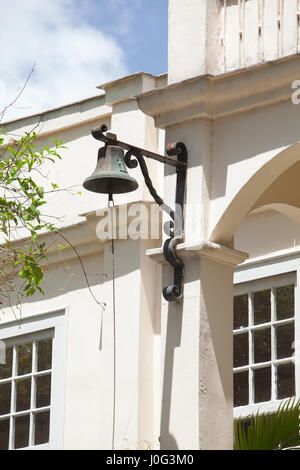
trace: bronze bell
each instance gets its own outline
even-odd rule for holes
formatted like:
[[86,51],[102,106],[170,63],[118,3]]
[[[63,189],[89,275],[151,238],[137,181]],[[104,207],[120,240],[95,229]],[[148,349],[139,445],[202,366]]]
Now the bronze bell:
[[124,153],[122,148],[114,145],[109,145],[105,148],[101,148],[98,153],[98,160],[96,168],[90,177],[86,178],[83,184],[84,188],[92,192],[108,194],[117,194],[131,192],[138,188],[138,182],[128,174],[124,160]]

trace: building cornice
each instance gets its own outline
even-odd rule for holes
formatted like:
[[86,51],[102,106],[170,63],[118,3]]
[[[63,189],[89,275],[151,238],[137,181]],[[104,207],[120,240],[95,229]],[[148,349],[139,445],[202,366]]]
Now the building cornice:
[[135,97],[140,108],[144,113],[153,117],[157,127],[165,128],[178,123],[198,118],[217,119],[226,116],[251,110],[284,101],[291,101],[292,90],[292,83],[296,80],[300,80],[300,54],[295,54],[281,59],[218,75],[204,75],[196,77],[158,89],[141,94]]
[[17,138],[21,135],[25,135],[26,132],[31,132],[34,128],[38,139],[49,136],[54,135],[66,130],[87,124],[93,123],[96,121],[105,121],[111,118],[111,107],[105,104],[105,97],[102,95],[57,108],[38,114],[3,123],[7,136],[4,145],[6,145],[10,138],[16,136]]
[[[101,226],[97,225],[102,222],[108,222],[111,220],[110,213],[110,209],[108,207],[80,215],[83,219],[81,222],[59,228],[57,231],[39,233],[38,238],[40,243],[45,242],[47,259],[42,263],[48,266],[52,264],[65,262],[75,258],[98,254],[103,251],[106,243],[111,243],[111,236],[110,232],[105,232],[106,236],[102,238]],[[150,239],[154,232],[155,237],[160,243],[161,237],[162,214],[158,206],[154,202],[140,200],[128,204],[118,205],[114,206],[115,217],[114,218],[114,235],[118,240],[120,232],[123,236],[119,239],[126,239],[132,236],[134,240],[141,239]],[[20,237],[11,242],[15,249],[23,249],[26,244],[30,243],[30,237]],[[109,229],[105,224],[105,230]]]
[[[60,228],[56,231],[40,233],[38,236],[39,243],[45,243],[46,254],[47,258],[42,264],[48,265],[64,262],[71,259],[89,255],[103,251],[104,246],[88,224],[86,220],[82,221],[82,222]],[[14,248],[23,250],[26,245],[30,242],[30,237],[23,237],[10,242]]]
[[[205,258],[217,263],[229,266],[234,267],[244,262],[248,257],[247,253],[240,251],[231,249],[225,246],[208,241],[188,242],[178,244],[176,248],[176,253],[180,259],[184,261],[188,258]],[[161,248],[146,250],[146,255],[150,257],[154,261],[160,264],[166,263],[163,253],[163,249]]]
[[108,82],[97,87],[105,92],[105,104],[111,107],[120,104],[132,101],[136,102],[135,96],[166,85],[167,81],[167,74],[156,76],[148,73],[140,72],[136,72],[136,73]]

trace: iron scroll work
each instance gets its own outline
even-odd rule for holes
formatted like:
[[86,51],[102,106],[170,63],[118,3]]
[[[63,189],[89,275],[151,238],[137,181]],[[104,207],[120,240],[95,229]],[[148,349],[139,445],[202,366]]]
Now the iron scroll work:
[[[108,145],[114,145],[120,147],[126,151],[124,159],[127,167],[131,169],[135,168],[139,165],[147,187],[153,199],[169,216],[171,220],[164,224],[164,230],[170,237],[164,242],[163,249],[163,253],[165,260],[174,268],[174,273],[173,284],[163,289],[163,296],[169,302],[181,299],[183,294],[183,280],[184,264],[177,255],[176,250],[176,246],[184,238],[184,210],[185,188],[187,168],[187,150],[184,143],[178,142],[168,145],[166,149],[167,157],[152,152],[129,144],[118,140],[115,134],[109,133],[106,124],[92,129],[91,133],[94,138],[105,143],[105,147],[100,151],[104,153]],[[162,163],[170,165],[176,168],[176,181],[175,210],[170,208],[157,193],[150,178],[144,157],[153,159]],[[178,157],[176,159],[171,157]]]

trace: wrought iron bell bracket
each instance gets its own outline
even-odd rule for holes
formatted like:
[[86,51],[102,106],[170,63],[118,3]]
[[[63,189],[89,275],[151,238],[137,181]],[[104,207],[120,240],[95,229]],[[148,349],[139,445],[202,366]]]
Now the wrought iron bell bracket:
[[[172,266],[174,273],[173,284],[163,289],[163,296],[168,301],[181,300],[183,293],[183,285],[184,265],[182,261],[178,256],[176,252],[176,246],[184,238],[184,208],[185,190],[187,167],[187,150],[184,143],[178,142],[168,145],[166,151],[167,157],[155,153],[129,144],[118,140],[116,135],[109,132],[106,125],[102,125],[91,130],[93,138],[103,142],[106,146],[99,149],[98,158],[105,155],[107,145],[114,145],[120,147],[126,151],[124,160],[127,167],[131,169],[135,168],[139,165],[147,187],[154,200],[169,216],[171,220],[165,223],[164,227],[165,231],[169,234],[169,238],[164,242],[163,251],[165,260]],[[176,168],[176,178],[175,211],[166,205],[163,200],[157,193],[150,178],[144,157],[153,159]]]

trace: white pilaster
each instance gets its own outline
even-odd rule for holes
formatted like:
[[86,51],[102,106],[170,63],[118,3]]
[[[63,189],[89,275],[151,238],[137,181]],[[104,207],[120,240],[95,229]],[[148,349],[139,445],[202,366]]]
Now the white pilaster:
[[[162,308],[162,336],[163,340],[161,436],[161,449],[191,449],[212,450],[231,449],[233,445],[232,429],[233,424],[232,381],[232,318],[233,272],[235,265],[245,259],[246,254],[207,242],[201,243],[184,243],[177,246],[178,254],[185,262],[184,279],[184,298],[179,302],[170,303],[164,302]],[[163,283],[168,286],[172,281],[172,271],[168,265],[163,264]],[[155,261],[164,263],[161,250],[151,250],[146,253]]]
[[169,46],[168,55],[168,83],[171,84],[189,78],[207,73],[213,73],[217,66],[217,42],[218,32],[219,0],[169,0],[169,19],[168,42]]
[[[159,409],[155,363],[158,353],[157,338],[160,334],[160,306],[155,299],[160,298],[159,267],[145,256],[145,251],[158,245],[161,241],[147,239],[145,233],[139,239],[114,239],[114,256],[113,258],[111,240],[104,243],[104,271],[106,276],[103,285],[103,296],[106,300],[106,308],[103,317],[102,340],[99,344],[102,358],[100,374],[102,378],[103,402],[101,421],[107,431],[104,439],[100,444],[100,448],[110,449],[114,440],[114,449],[120,450],[142,448],[147,443],[152,446],[157,445],[159,436],[159,427],[156,410]],[[116,234],[121,229],[116,220]],[[120,212],[116,209],[116,219]],[[113,291],[113,281],[115,286]]]

